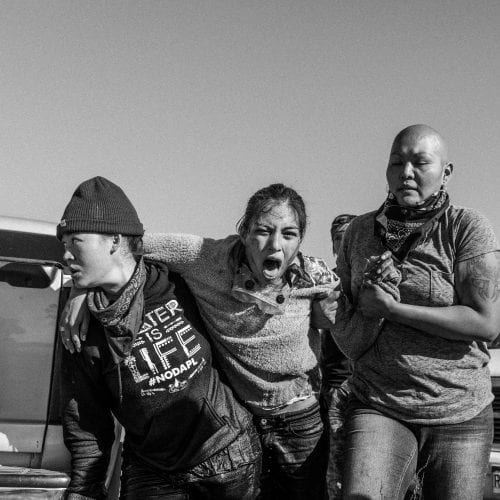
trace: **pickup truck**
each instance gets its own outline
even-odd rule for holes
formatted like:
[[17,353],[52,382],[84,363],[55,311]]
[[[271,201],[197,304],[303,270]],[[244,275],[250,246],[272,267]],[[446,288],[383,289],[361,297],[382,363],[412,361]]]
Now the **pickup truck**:
[[[58,321],[68,295],[71,279],[64,271],[63,247],[56,237],[56,224],[19,218],[0,216],[0,421],[0,499],[63,499],[69,482],[70,456],[63,442],[60,412],[60,359],[62,347],[58,333]],[[108,499],[118,499],[121,446],[121,429],[117,425],[115,442],[107,479]]]

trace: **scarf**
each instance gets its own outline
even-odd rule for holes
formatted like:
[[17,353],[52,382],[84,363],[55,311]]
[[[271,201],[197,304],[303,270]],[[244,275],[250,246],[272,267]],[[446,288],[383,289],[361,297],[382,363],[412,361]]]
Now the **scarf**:
[[91,313],[101,324],[104,328],[106,338],[114,362],[118,365],[130,352],[134,341],[143,321],[144,303],[143,291],[146,279],[146,269],[142,257],[137,265],[131,278],[116,301],[111,304],[102,289],[90,289],[87,295],[87,304]]
[[414,243],[421,237],[427,235],[435,229],[438,220],[450,204],[449,197],[446,191],[442,189],[428,198],[421,206],[414,208],[401,206],[390,192],[384,203],[377,212],[375,219],[375,235],[381,238],[384,247],[391,251],[394,256],[401,260],[405,258]]

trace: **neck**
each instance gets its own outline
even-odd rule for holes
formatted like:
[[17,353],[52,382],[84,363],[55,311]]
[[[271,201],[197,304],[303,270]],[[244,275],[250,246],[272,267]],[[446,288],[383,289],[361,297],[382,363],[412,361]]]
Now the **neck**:
[[110,282],[101,286],[102,289],[110,301],[112,301],[119,297],[125,287],[133,275],[137,262],[132,258],[125,261],[119,266],[114,269],[110,278]]

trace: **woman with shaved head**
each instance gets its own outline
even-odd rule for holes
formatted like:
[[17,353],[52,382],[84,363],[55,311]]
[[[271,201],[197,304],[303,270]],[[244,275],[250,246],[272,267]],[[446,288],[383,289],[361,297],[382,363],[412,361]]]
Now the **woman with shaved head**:
[[394,139],[386,172],[390,194],[379,209],[356,218],[346,230],[338,262],[338,270],[346,297],[346,311],[339,315],[334,333],[337,342],[353,363],[352,391],[347,410],[347,440],[343,490],[346,499],[402,499],[413,482],[426,499],[453,500],[481,499],[492,438],[492,400],[487,343],[495,338],[500,330],[498,243],[488,220],[475,210],[452,205],[446,187],[453,170],[444,140],[438,132],[425,125],[413,125],[402,130]]

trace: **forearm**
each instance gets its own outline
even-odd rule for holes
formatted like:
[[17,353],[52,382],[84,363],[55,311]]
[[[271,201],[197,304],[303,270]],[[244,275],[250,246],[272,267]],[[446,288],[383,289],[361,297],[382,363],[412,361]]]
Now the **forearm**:
[[67,352],[63,353],[62,379],[62,414],[64,442],[71,455],[72,466],[71,481],[68,491],[92,498],[103,498],[104,492],[104,483],[109,462],[111,449],[114,439],[114,421],[107,403],[109,396],[103,389],[103,379],[95,379],[93,372],[84,372],[81,362],[82,354],[71,355]]
[[180,234],[166,233],[146,233],[143,238],[145,257],[154,260],[165,263],[173,270],[177,272],[181,272],[185,266],[190,264],[198,257],[201,247],[203,239],[197,236]]
[[468,306],[462,305],[456,305],[445,307],[433,307],[405,304],[394,302],[388,309],[388,313],[384,315],[388,320],[410,326],[429,334],[452,340],[489,342],[498,336],[500,326],[494,314],[480,313]]
[[99,444],[93,439],[79,439],[72,442],[71,438],[66,438],[65,442],[71,453],[71,480],[68,488],[68,492],[78,494],[87,497],[98,499],[105,498],[105,479],[110,457],[110,452],[109,448],[101,449]]

